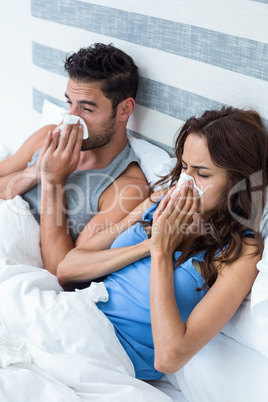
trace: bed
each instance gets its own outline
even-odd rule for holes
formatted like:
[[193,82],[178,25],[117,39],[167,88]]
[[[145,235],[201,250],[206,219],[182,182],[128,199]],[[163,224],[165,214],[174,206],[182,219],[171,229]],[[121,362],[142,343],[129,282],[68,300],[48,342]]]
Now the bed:
[[[56,278],[43,268],[40,246],[40,228],[31,214],[27,203],[19,196],[12,201],[0,201],[0,375],[1,402],[90,401],[179,401],[200,402],[253,401],[264,402],[268,400],[268,388],[266,384],[268,368],[268,228],[265,213],[261,229],[265,242],[263,257],[258,265],[259,273],[251,292],[227,326],[181,370],[171,375],[165,375],[161,381],[141,381],[134,378],[132,365],[119,344],[109,323],[97,314],[95,303],[108,297],[100,283],[81,291],[63,292]],[[174,135],[185,119],[192,115],[199,115],[203,110],[229,104],[238,107],[253,107],[261,113],[264,122],[268,127],[268,85],[267,64],[268,60],[267,29],[268,6],[265,0],[218,1],[206,0],[201,4],[197,0],[160,2],[137,0],[132,4],[117,0],[80,1],[74,0],[31,0],[32,23],[33,89],[33,110],[40,114],[40,125],[59,122],[61,110],[65,108],[64,95],[67,78],[62,68],[64,57],[67,52],[95,42],[113,43],[132,55],[139,67],[141,76],[135,112],[128,124],[129,142],[141,159],[141,166],[149,182],[153,182],[159,175],[168,171],[174,162],[172,157]],[[6,156],[4,144],[0,146],[2,158]]]

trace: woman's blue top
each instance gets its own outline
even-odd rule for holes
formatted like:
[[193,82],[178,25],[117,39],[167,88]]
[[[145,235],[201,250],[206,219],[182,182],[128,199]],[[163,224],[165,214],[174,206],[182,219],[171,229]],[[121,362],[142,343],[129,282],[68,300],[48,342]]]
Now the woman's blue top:
[[[106,302],[101,302],[97,304],[99,308],[113,324],[117,335],[126,352],[129,356],[135,368],[136,377],[142,379],[160,379],[163,374],[154,369],[154,347],[151,327],[150,308],[150,279],[151,257],[147,257],[129,265],[122,269],[109,275],[104,281],[106,287],[109,294],[109,300]],[[207,286],[204,290],[198,291],[196,289],[204,284],[204,279],[194,267],[191,261],[195,260],[202,261],[203,253],[199,253],[189,259],[174,270],[174,281],[176,300],[182,319],[185,322],[193,309],[204,296],[209,288]],[[112,244],[111,248],[115,248],[129,246],[137,244],[148,238],[146,233],[141,223],[138,223],[133,226],[121,234]],[[148,208],[143,215],[143,220],[150,221],[157,206],[156,202]],[[174,257],[174,263],[181,254],[180,252],[175,252]]]

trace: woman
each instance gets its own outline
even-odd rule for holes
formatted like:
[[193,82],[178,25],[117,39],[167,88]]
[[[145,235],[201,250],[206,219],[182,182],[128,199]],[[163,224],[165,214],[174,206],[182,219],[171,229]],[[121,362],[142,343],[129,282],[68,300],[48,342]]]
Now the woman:
[[[177,164],[168,176],[162,179],[160,183],[170,183],[171,188],[162,199],[158,191],[120,223],[86,241],[68,254],[58,268],[58,277],[63,286],[72,281],[83,282],[106,276],[104,282],[109,294],[109,301],[97,305],[113,324],[118,337],[134,365],[137,377],[143,379],[160,378],[162,374],[175,372],[182,367],[226,325],[250,290],[257,275],[256,263],[261,259],[263,244],[259,231],[265,200],[265,188],[267,184],[267,163],[268,147],[267,134],[257,112],[240,110],[229,107],[216,111],[207,111],[198,119],[193,117],[186,121],[179,134],[175,146]],[[184,184],[180,192],[174,188],[181,172],[185,172],[193,178]],[[200,199],[193,183],[204,192]]]

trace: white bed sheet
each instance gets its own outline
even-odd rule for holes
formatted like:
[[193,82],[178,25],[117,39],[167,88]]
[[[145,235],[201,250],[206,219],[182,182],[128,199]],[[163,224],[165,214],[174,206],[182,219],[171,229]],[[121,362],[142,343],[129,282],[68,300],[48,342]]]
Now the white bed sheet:
[[[0,201],[0,367],[1,402],[18,401],[22,402],[63,401],[151,401],[173,401],[167,394],[148,384],[135,378],[133,365],[121,345],[110,322],[97,307],[91,296],[96,299],[96,293],[92,292],[92,287],[76,292],[63,292],[56,277],[41,267],[42,263],[39,240],[39,226],[29,212],[28,204],[18,195],[14,200]],[[95,285],[99,290],[97,297],[106,297],[107,293],[103,285]],[[175,399],[179,401],[179,390]]]

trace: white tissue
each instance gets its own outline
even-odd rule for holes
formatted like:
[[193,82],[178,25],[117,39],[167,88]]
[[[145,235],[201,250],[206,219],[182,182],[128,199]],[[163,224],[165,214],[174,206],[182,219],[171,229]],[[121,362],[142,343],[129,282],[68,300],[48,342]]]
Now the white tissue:
[[194,187],[198,192],[198,198],[200,198],[203,194],[202,190],[199,189],[196,184],[194,178],[187,174],[188,173],[183,172],[180,176],[180,177],[176,186],[176,188],[174,192],[173,191],[172,196],[176,193],[180,191],[184,183],[188,181],[193,180],[194,186]]
[[68,123],[69,124],[76,124],[79,120],[79,122],[83,127],[83,139],[87,139],[88,137],[88,130],[85,122],[81,117],[74,115],[65,115],[64,118],[63,122],[58,128],[62,131]]

